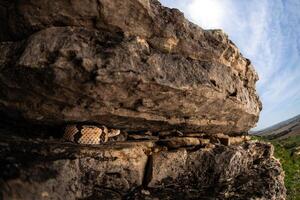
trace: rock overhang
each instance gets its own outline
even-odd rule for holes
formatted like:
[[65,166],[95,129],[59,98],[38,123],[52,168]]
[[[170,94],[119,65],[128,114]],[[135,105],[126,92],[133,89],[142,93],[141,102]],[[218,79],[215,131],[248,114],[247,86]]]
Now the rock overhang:
[[40,1],[3,1],[1,8],[9,14],[0,17],[1,23],[8,18],[10,23],[2,31],[4,35],[9,35],[9,42],[2,42],[0,47],[3,52],[0,56],[1,69],[0,76],[0,85],[2,93],[0,100],[0,107],[5,113],[15,108],[25,119],[35,122],[49,124],[58,124],[74,122],[92,122],[129,130],[147,129],[153,131],[176,129],[186,132],[199,132],[235,134],[246,132],[257,122],[261,108],[261,104],[255,90],[255,82],[259,79],[249,60],[243,57],[237,48],[221,30],[204,30],[186,20],[180,11],[163,7],[158,1],[109,1],[105,0],[95,1],[58,1],[54,5],[48,0]]

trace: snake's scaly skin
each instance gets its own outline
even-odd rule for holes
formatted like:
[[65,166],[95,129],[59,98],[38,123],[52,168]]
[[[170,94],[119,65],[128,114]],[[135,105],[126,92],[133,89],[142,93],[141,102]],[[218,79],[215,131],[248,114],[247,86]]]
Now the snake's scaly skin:
[[112,129],[108,129],[107,127],[103,126],[80,125],[67,125],[64,132],[63,138],[68,141],[80,144],[102,144],[107,142],[109,137],[114,137],[120,134],[120,130]]

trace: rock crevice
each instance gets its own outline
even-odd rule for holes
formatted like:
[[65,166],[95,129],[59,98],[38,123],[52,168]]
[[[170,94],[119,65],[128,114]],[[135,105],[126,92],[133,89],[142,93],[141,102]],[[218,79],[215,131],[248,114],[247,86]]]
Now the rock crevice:
[[[188,21],[179,10],[164,7],[156,0],[9,0],[0,0],[0,195],[0,199],[76,199],[80,200],[103,199],[279,199],[285,199],[284,175],[279,162],[273,156],[272,146],[261,142],[249,141],[249,137],[244,135],[257,123],[262,106],[255,89],[258,76],[249,60],[245,58],[222,30],[205,30]],[[103,125],[109,128],[120,129],[122,134],[115,138],[110,138],[108,144],[90,145],[71,144],[61,139],[63,127],[70,124]]]
[[245,142],[235,145],[226,146],[219,143],[209,143],[192,148],[184,147],[168,149],[168,147],[151,140],[135,140],[111,143],[101,146],[76,145],[60,141],[56,139],[36,139],[28,141],[19,137],[12,138],[1,134],[0,152],[1,170],[1,194],[4,199],[48,199],[62,199],[81,199],[106,198],[117,199],[174,198],[193,199],[197,198],[236,199],[285,199],[284,176],[279,161],[273,157],[273,147],[268,144],[252,141]]

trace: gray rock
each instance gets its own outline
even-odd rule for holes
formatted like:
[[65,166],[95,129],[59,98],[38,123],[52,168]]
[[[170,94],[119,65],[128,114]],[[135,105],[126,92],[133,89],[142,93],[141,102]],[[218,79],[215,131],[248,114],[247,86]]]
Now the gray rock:
[[[231,135],[239,135],[253,127],[258,120],[261,104],[255,90],[255,83],[259,79],[249,60],[243,57],[237,48],[221,30],[204,30],[186,20],[180,11],[163,7],[157,0],[12,0],[0,0],[0,195],[0,199],[78,199],[82,200],[105,199],[277,199],[285,199],[284,176],[280,164],[273,156],[271,145],[258,142],[244,142],[240,139],[232,140],[236,145],[230,146],[231,138],[225,135],[221,143],[217,137],[215,144],[208,143],[216,132]],[[62,142],[59,138],[62,125],[73,122],[100,124],[121,129],[123,134],[103,145],[87,146]],[[130,131],[142,132],[146,130],[156,134],[143,136],[125,134]],[[124,141],[128,139],[151,139],[147,141]],[[2,119],[10,118],[2,128]],[[29,126],[20,125],[23,119]],[[32,124],[41,124],[39,128]]]
[[61,142],[55,139],[51,140],[31,140],[0,134],[0,198],[5,199],[25,200],[44,199],[130,199],[197,199],[201,198],[212,199],[285,199],[284,174],[278,161],[273,156],[273,148],[268,144],[257,142],[247,142],[240,145],[232,146],[217,145],[212,147],[200,148],[191,152],[184,148],[170,151],[163,149],[157,152],[154,142],[119,142],[112,144],[91,146],[87,145],[77,145]]
[[10,1],[0,0],[0,9],[8,13],[0,16],[0,24],[6,24],[0,35],[4,35],[2,41],[10,41],[0,43],[0,110],[16,119],[24,118],[31,122],[53,125],[74,122],[91,122],[128,130],[147,130],[156,131],[177,129],[183,131],[212,133],[221,132],[234,135],[249,130],[258,120],[261,104],[255,91],[255,83],[258,77],[248,59],[244,58],[225,33],[219,30],[204,30],[187,21],[179,10],[162,7],[156,0],[146,1],[135,0],[115,1],[102,0],[96,1],[91,0],[73,1],[59,0],[54,3],[48,0]]
[[[237,146],[226,146],[220,145],[210,148],[206,148],[191,152],[184,149],[180,149],[172,151],[167,151],[156,153],[152,155],[152,169],[150,175],[151,179],[148,184],[149,188],[157,188],[153,191],[162,191],[161,195],[166,192],[163,188],[173,188],[174,195],[170,193],[170,199],[177,198],[181,195],[188,200],[190,195],[191,199],[200,198],[203,194],[207,195],[207,199],[285,199],[284,176],[281,166],[278,160],[273,157],[273,148],[270,144],[266,144],[257,142],[247,142]],[[185,186],[185,192],[176,191],[174,188],[181,188]],[[194,191],[195,194],[191,195],[189,192]],[[153,194],[153,198],[157,196]]]
[[[15,142],[10,141],[8,146],[5,140],[1,140],[1,169],[2,170],[0,177],[1,183],[0,190],[4,199],[10,199],[14,197],[14,199],[67,199],[86,198],[93,195],[95,190],[99,188],[102,190],[108,189],[123,195],[132,189],[142,185],[145,170],[148,157],[144,152],[150,149],[152,144],[144,142],[134,143],[124,143],[112,146],[79,146],[58,142],[29,142],[25,140],[15,139]],[[5,153],[10,153],[10,156],[4,159]]]

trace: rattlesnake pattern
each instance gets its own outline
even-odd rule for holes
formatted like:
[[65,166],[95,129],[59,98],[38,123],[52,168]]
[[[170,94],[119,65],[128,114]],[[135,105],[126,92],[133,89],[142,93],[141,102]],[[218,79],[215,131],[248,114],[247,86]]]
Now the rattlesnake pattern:
[[103,126],[83,125],[66,125],[64,133],[63,138],[68,141],[79,144],[102,144],[107,142],[110,137],[114,137],[119,135],[120,134],[120,130],[114,129],[108,129],[107,127]]

